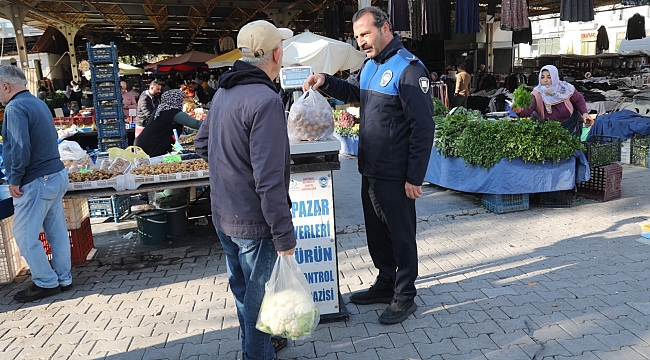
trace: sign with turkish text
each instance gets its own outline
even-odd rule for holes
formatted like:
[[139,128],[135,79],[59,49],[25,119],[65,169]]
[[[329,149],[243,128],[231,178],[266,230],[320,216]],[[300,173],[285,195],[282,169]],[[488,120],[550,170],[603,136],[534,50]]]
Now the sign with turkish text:
[[296,240],[295,257],[299,266],[311,288],[313,299],[320,311],[321,315],[339,313],[339,296],[334,215],[333,188],[331,171],[319,171],[321,172],[300,173],[292,174],[289,192],[292,204],[291,209]]

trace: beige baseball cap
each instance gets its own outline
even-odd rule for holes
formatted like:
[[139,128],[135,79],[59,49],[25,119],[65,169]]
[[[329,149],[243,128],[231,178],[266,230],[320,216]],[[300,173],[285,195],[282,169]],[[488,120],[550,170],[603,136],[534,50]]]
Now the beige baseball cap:
[[237,38],[237,46],[239,49],[246,48],[251,49],[254,53],[242,52],[242,56],[259,57],[269,53],[283,40],[292,37],[293,33],[290,29],[284,28],[277,28],[272,24],[264,20],[258,20],[249,23],[242,27],[239,32]]

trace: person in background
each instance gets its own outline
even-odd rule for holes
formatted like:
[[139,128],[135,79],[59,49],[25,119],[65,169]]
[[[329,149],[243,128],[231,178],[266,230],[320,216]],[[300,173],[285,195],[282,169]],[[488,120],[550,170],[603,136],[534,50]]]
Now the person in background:
[[166,92],[161,95],[161,102],[155,111],[153,119],[149,121],[146,127],[134,141],[134,145],[141,147],[148,156],[152,157],[166,154],[172,151],[172,146],[175,142],[173,129],[176,129],[179,136],[182,132],[184,125],[194,129],[199,129],[202,122],[193,118],[182,111],[183,103],[185,97],[183,92],[177,89],[173,89]]
[[283,57],[282,40],[293,36],[290,29],[278,29],[267,21],[259,20],[247,24],[238,32],[237,43],[243,57],[234,63],[233,68],[220,78],[219,88],[212,101],[217,111],[209,111],[195,139],[196,153],[209,163],[213,222],[225,253],[229,284],[234,296],[241,332],[243,359],[267,360],[274,359],[274,350],[286,345],[286,339],[278,339],[277,346],[272,343],[271,336],[255,328],[265,290],[265,284],[269,279],[277,256],[293,256],[296,244],[288,194],[290,182],[290,150],[283,105],[272,81],[279,75]]
[[543,122],[548,119],[560,122],[565,129],[575,136],[580,137],[582,133],[582,124],[593,125],[594,120],[588,113],[585,100],[582,94],[577,91],[574,86],[567,82],[559,80],[558,69],[552,65],[547,65],[541,68],[539,75],[539,84],[532,91],[532,101],[531,106],[525,109],[512,108],[511,110],[523,117],[534,115],[539,120]]
[[[2,155],[14,207],[13,235],[22,255],[29,266],[32,279],[23,290],[18,291],[14,296],[15,301],[27,302],[36,300],[72,289],[70,240],[68,234],[62,200],[68,186],[68,174],[60,158],[57,142],[57,134],[51,113],[47,105],[29,93],[26,87],[27,81],[23,72],[19,67],[6,65],[0,67],[0,101],[5,107],[2,129],[3,153]],[[42,228],[52,251],[52,258],[49,262],[39,237]]]
[[135,136],[136,137],[144,130],[149,120],[153,117],[154,113],[160,102],[160,96],[162,88],[158,82],[154,80],[149,85],[149,89],[142,93],[138,101],[136,121]]
[[416,217],[415,200],[422,197],[422,183],[426,172],[433,143],[435,125],[432,120],[433,104],[431,100],[429,73],[420,60],[404,48],[398,37],[392,34],[388,15],[378,7],[371,6],[359,10],[352,18],[353,33],[360,47],[368,57],[358,75],[351,76],[345,81],[322,73],[309,76],[303,86],[303,92],[312,87],[347,103],[360,102],[360,123],[358,169],[362,176],[361,195],[369,253],[378,272],[375,282],[368,290],[357,292],[350,296],[350,303],[361,304],[389,303],[378,319],[381,323],[390,324],[400,323],[417,309],[414,299],[417,294],[415,283],[418,273],[418,262],[416,238]]
[[467,108],[467,102],[470,91],[471,83],[471,77],[466,70],[465,65],[461,64],[457,66],[456,83],[455,90],[456,102],[456,106],[461,106]]
[[46,104],[47,102],[47,89],[44,87],[46,86],[40,86],[38,89],[37,93],[37,97],[38,99],[44,101]]
[[127,84],[125,80],[120,82],[121,87],[121,91],[122,101],[125,120],[129,118],[129,109],[137,109],[138,104],[135,99],[131,93],[127,91]]
[[208,81],[208,86],[216,91],[218,86],[218,80],[216,79],[214,74],[212,74],[211,73],[210,78]]
[[485,64],[480,64],[476,72],[472,78],[472,90],[473,88],[475,92],[476,91],[478,90],[482,79],[485,75],[485,71],[486,67]]
[[169,90],[171,90],[171,87],[167,83],[165,78],[161,78],[157,80],[158,82],[161,86],[161,94]]
[[141,93],[140,89],[141,89],[140,85],[138,81],[136,81],[132,86],[130,92],[133,96],[137,103],[139,100],[139,98]]

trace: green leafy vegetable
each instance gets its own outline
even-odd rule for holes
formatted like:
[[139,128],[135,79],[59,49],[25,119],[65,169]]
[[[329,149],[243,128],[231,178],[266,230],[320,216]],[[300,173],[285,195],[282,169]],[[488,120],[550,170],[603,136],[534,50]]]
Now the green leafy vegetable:
[[531,92],[529,92],[524,84],[521,84],[513,93],[514,100],[512,107],[520,109],[525,109],[531,106],[532,102],[532,97]]
[[465,160],[467,164],[481,166],[487,170],[499,162],[502,158],[509,159],[519,158],[526,162],[541,163],[548,161],[555,163],[569,157],[577,150],[585,150],[578,138],[574,137],[562,127],[559,122],[551,121],[543,123],[532,121],[486,120],[469,112],[458,112],[452,115],[437,120],[437,126],[435,146],[442,155],[461,157]]

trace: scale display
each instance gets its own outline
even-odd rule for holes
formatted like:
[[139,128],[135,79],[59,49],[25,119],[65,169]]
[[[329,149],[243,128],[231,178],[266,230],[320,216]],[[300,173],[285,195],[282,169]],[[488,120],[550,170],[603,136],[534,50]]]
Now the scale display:
[[280,76],[281,87],[286,90],[291,89],[301,88],[308,76],[312,74],[312,68],[309,66],[301,66],[297,67],[285,67],[281,69]]

